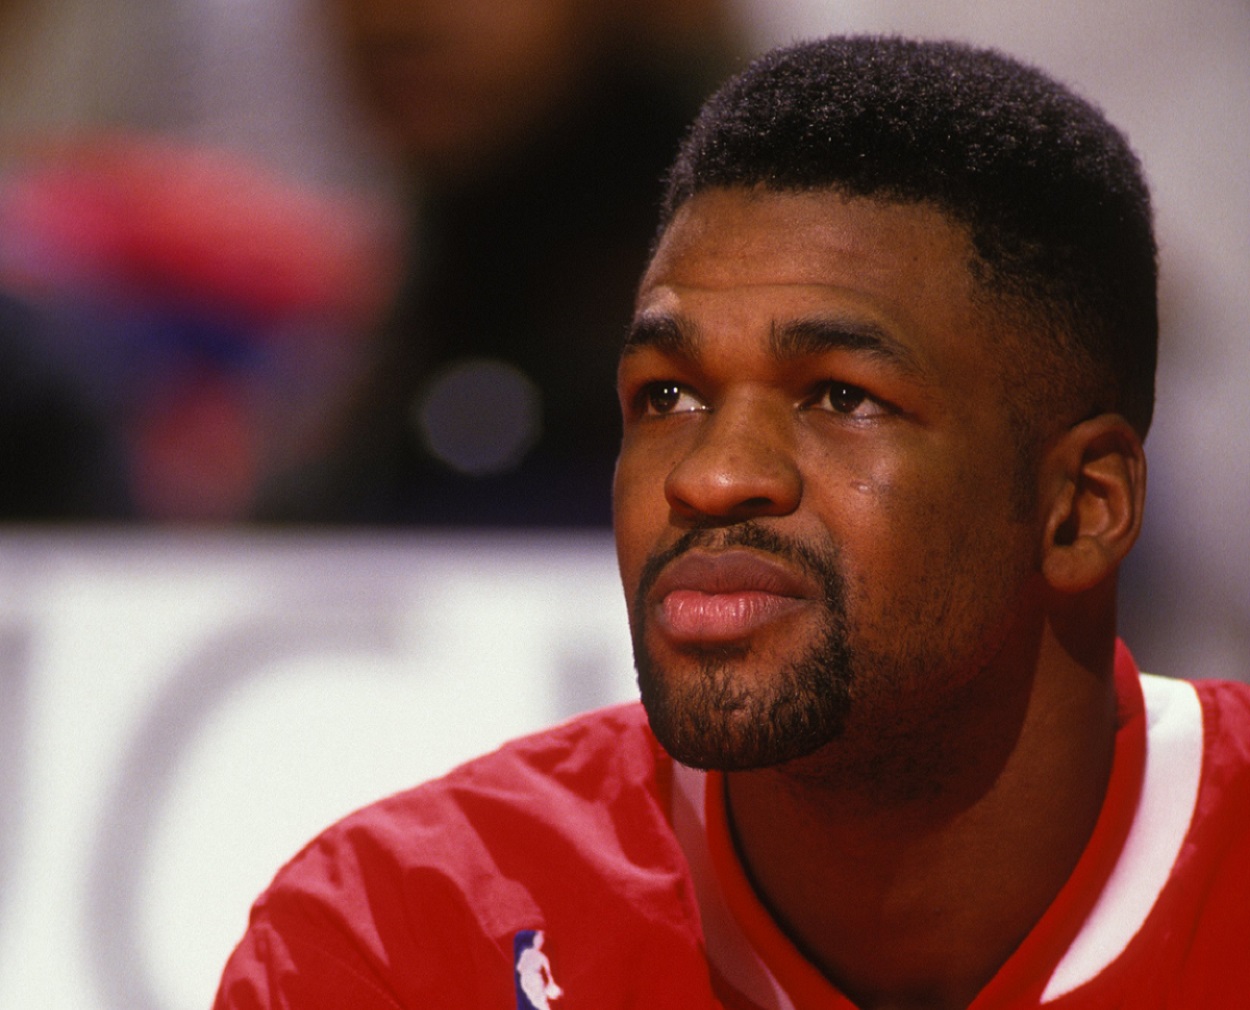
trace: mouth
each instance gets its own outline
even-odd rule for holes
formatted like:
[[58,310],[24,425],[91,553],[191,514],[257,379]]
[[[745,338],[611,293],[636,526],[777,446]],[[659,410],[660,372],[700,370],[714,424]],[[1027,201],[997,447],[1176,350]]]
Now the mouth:
[[809,577],[783,563],[748,549],[732,549],[716,553],[693,550],[676,558],[661,571],[648,595],[658,632],[678,645],[722,645],[742,641],[767,625],[822,601],[822,589]]

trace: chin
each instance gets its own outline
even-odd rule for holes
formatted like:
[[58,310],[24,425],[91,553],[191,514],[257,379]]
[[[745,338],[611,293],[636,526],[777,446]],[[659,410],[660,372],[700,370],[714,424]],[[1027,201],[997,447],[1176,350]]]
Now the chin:
[[771,767],[810,755],[841,736],[851,702],[853,679],[846,669],[832,669],[827,662],[811,662],[811,658],[775,667],[767,672],[744,669],[744,655],[717,648],[682,663],[682,673],[654,661],[650,655],[636,656],[640,693],[654,734],[668,753],[681,764],[708,770],[739,771]]

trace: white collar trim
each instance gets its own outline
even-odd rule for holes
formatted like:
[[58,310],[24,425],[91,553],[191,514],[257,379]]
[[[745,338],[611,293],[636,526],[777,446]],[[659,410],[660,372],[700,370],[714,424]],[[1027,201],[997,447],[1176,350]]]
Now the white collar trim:
[[744,934],[726,902],[712,867],[707,839],[706,818],[706,773],[674,762],[672,801],[673,828],[679,843],[686,855],[700,912],[706,952],[711,963],[726,982],[762,1010],[795,1010],[793,1005]]
[[1076,938],[1053,973],[1043,995],[1043,1003],[1060,998],[1096,977],[1122,953],[1140,930],[1170,878],[1190,826],[1197,799],[1203,761],[1204,744],[1202,706],[1192,684],[1186,681],[1143,674],[1141,678],[1147,724],[1146,756],[1141,795],[1123,850],[1095,905]]

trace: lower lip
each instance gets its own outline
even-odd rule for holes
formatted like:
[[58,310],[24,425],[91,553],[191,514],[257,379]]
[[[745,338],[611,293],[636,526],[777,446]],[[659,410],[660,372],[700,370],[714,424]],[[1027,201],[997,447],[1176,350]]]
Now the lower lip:
[[661,624],[670,638],[687,643],[726,643],[741,640],[765,625],[804,606],[805,600],[759,591],[745,591],[709,594],[691,590],[675,590],[664,597],[660,604]]

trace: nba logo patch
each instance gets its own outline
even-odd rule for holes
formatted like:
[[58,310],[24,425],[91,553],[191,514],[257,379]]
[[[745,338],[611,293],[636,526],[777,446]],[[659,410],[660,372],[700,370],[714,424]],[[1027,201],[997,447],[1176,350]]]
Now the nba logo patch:
[[553,977],[551,964],[548,956],[543,950],[545,936],[542,930],[524,930],[516,933],[514,940],[514,969],[517,1005],[517,1010],[552,1010],[550,1002],[557,999],[563,994]]

